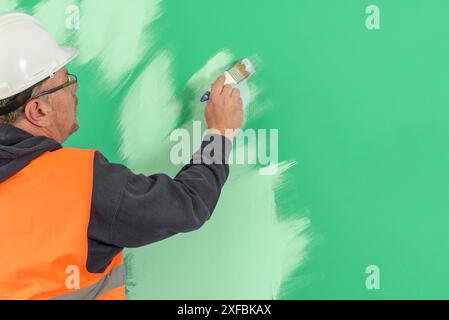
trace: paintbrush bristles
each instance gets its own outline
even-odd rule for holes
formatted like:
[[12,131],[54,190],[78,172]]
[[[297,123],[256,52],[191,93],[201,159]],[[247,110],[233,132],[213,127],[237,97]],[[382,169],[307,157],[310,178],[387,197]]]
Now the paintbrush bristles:
[[246,66],[243,63],[239,62],[236,66],[236,67],[245,79],[246,78],[250,76],[250,73],[246,70]]
[[231,69],[227,72],[233,79],[235,82],[237,84],[251,76],[251,75],[255,73],[255,69],[254,69],[253,65],[249,59],[244,59],[239,62]]

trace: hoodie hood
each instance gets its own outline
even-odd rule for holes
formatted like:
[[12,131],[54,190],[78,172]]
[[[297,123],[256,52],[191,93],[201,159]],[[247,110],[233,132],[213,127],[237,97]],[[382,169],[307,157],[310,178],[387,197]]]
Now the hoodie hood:
[[38,137],[34,136],[29,133],[10,125],[0,124],[0,183],[8,179],[17,173],[25,167],[32,161],[46,152],[58,150],[63,147],[59,143],[52,139],[45,137]]

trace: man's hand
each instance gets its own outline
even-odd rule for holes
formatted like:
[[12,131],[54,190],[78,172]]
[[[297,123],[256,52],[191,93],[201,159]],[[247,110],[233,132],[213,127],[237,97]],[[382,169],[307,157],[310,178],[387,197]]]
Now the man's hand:
[[209,101],[206,107],[205,114],[206,119],[209,129],[213,131],[217,131],[228,138],[232,141],[242,127],[244,117],[242,100],[238,89],[233,89],[231,85],[224,85],[225,81],[225,76],[222,76],[212,85],[211,94]]

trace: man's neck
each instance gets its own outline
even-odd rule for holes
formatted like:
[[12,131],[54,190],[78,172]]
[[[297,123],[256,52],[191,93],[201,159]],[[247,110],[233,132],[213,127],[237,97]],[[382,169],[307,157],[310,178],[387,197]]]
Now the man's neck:
[[26,132],[34,136],[38,136],[47,137],[61,143],[50,131],[44,128],[41,128],[30,125],[19,121],[19,122],[13,125],[13,126]]

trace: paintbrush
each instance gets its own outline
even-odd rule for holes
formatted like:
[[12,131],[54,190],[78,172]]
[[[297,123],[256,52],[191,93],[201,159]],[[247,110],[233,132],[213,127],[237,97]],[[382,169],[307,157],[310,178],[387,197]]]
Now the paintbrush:
[[[237,63],[234,67],[229,70],[225,72],[225,85],[235,85],[239,83],[253,75],[256,71],[252,63],[249,59],[245,58]],[[210,99],[211,91],[207,91],[201,98],[201,102],[205,102]]]

